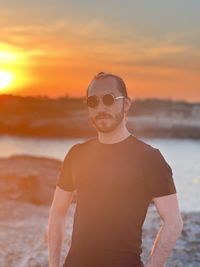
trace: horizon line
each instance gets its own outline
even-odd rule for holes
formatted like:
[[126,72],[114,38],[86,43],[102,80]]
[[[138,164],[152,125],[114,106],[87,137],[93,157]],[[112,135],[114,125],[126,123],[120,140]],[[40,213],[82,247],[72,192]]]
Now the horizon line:
[[[2,93],[1,95],[0,93],[0,98],[3,97],[12,97],[25,98],[42,99],[42,98],[51,100],[68,99],[80,99],[80,100],[85,98],[85,96],[71,96],[67,94],[55,97],[47,95],[23,95],[8,93]],[[199,102],[191,101],[183,99],[162,98],[156,97],[148,97],[140,98],[142,97],[138,97],[134,98],[131,98],[132,101],[146,101],[150,100],[161,101],[166,102],[164,101],[178,103],[194,104],[200,104],[200,100]]]

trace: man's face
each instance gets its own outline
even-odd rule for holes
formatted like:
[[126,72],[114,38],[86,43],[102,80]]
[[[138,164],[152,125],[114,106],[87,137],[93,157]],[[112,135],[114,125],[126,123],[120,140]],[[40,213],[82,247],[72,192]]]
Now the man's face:
[[90,87],[88,92],[88,96],[94,96],[94,95],[101,98],[98,104],[95,108],[88,107],[89,114],[89,118],[92,124],[96,129],[97,131],[107,133],[105,132],[110,132],[114,130],[125,118],[124,107],[124,100],[123,98],[119,99],[116,99],[114,103],[110,106],[106,106],[102,101],[102,96],[106,94],[111,94],[114,96],[120,96],[122,95],[118,88],[118,86],[117,82],[114,78],[110,77],[106,77],[106,78],[95,81],[93,81]]

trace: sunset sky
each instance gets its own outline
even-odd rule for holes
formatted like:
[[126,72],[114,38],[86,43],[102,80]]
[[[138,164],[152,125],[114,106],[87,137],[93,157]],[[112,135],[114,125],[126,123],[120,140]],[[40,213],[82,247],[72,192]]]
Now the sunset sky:
[[0,94],[33,95],[46,95],[53,97],[68,95],[73,96],[85,96],[85,91],[87,86],[94,74],[100,71],[112,72],[122,77],[127,85],[130,96],[134,98],[152,97],[193,101],[200,101],[200,1],[196,0],[145,0],[140,1],[128,0],[121,1],[117,0],[105,1],[73,0],[33,0],[26,1],[14,0],[0,0]]

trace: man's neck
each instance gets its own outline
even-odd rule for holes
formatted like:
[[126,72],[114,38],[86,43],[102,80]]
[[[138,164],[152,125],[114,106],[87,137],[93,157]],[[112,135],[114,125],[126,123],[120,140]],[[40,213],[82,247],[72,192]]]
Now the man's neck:
[[109,133],[98,132],[98,136],[99,142],[107,144],[110,144],[119,142],[125,139],[132,134],[127,130],[129,129],[125,128],[120,131],[116,131],[108,132]]

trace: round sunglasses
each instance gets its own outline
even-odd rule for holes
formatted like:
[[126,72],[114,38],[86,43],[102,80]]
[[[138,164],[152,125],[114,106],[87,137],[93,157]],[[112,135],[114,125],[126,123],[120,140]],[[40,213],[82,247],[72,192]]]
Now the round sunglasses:
[[100,99],[102,99],[102,101],[105,106],[109,106],[113,105],[116,100],[118,99],[125,98],[125,96],[115,96],[111,94],[106,94],[101,97],[95,96],[91,96],[87,97],[87,98],[86,102],[88,107],[93,108],[97,107],[99,103]]

